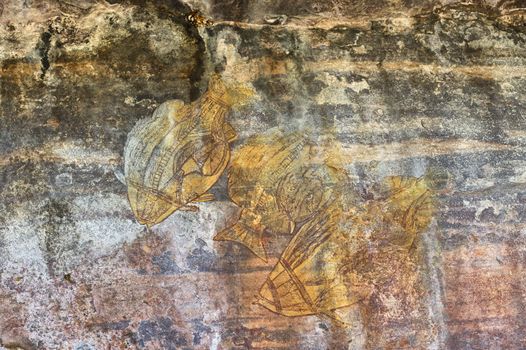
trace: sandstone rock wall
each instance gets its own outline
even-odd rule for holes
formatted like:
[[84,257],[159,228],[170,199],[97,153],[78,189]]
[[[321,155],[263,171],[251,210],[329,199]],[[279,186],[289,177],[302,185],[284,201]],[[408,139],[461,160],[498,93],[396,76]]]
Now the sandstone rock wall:
[[[0,335],[0,348],[59,349],[525,349],[524,297],[526,166],[526,87],[524,5],[519,1],[468,3],[420,1],[185,1],[110,1],[8,0],[0,3]],[[214,233],[228,225],[237,212],[226,196],[225,176],[213,188],[217,201],[199,204],[200,212],[177,212],[150,232],[136,222],[127,202],[126,187],[117,180],[126,136],[135,123],[168,99],[195,100],[205,88],[210,73],[216,71],[254,87],[260,97],[248,110],[235,112],[228,118],[238,134],[234,151],[253,135],[275,128],[333,134],[340,143],[356,193],[366,199],[380,179],[392,175],[421,176],[430,168],[447,169],[452,183],[440,197],[440,207],[429,229],[417,240],[411,255],[373,256],[379,276],[372,297],[347,311],[352,327],[342,328],[322,317],[289,318],[274,314],[253,303],[255,295],[290,237],[268,236],[270,263],[263,263],[239,245],[212,241]],[[198,9],[215,24],[198,28],[187,19],[192,9]],[[283,25],[265,24],[266,15],[288,15]]]

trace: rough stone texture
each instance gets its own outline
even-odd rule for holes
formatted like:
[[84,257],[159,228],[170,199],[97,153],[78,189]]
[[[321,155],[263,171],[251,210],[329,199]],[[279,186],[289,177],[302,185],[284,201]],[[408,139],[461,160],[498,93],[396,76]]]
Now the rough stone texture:
[[[452,1],[198,1],[110,1],[8,0],[0,3],[0,119],[0,348],[55,349],[517,349],[525,349],[526,179],[526,49],[525,10],[522,1],[487,1],[483,3],[456,3]],[[275,127],[333,133],[341,143],[357,191],[366,198],[375,184],[387,175],[421,176],[430,167],[446,168],[452,177],[451,189],[440,197],[439,212],[410,255],[374,256],[380,277],[371,299],[346,311],[353,326],[345,330],[320,317],[290,318],[274,315],[252,301],[289,237],[268,237],[271,262],[264,264],[239,245],[212,241],[213,234],[229,224],[236,211],[227,199],[224,178],[213,188],[218,201],[201,204],[199,213],[177,212],[150,232],[135,222],[127,201],[125,187],[117,180],[126,136],[137,120],[150,115],[156,106],[168,99],[194,100],[206,86],[208,73],[216,70],[254,86],[260,97],[248,111],[233,113],[229,119],[239,134],[234,150],[250,136]],[[210,27],[195,28],[185,17],[195,7],[216,22]],[[266,14],[287,14],[285,25],[269,26],[262,21]]]

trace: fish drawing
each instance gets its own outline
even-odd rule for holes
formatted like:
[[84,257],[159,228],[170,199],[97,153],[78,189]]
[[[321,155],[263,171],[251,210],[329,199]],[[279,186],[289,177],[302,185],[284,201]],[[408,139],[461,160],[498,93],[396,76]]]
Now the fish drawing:
[[341,321],[335,310],[349,306],[364,298],[365,292],[353,287],[346,274],[342,273],[347,255],[347,247],[349,243],[349,225],[352,221],[352,211],[347,211],[344,204],[339,200],[332,202],[325,208],[310,219],[300,228],[289,243],[259,291],[258,303],[273,312],[286,316],[324,315],[336,321]]
[[316,208],[328,200],[337,177],[345,178],[345,173],[335,166],[324,166],[324,158],[318,156],[316,144],[300,133],[292,133],[286,134],[272,133],[270,134],[257,136],[249,140],[244,146],[237,150],[230,165],[228,177],[228,193],[232,201],[241,208],[240,217],[234,225],[218,233],[213,239],[221,241],[233,241],[243,244],[262,260],[267,261],[267,256],[262,237],[265,230],[278,234],[292,234],[298,223],[302,223],[314,214]]
[[427,177],[418,178],[395,176],[384,179],[383,186],[385,197],[371,200],[361,207],[356,207],[356,203],[342,191],[328,204],[305,222],[291,240],[261,288],[259,294],[259,304],[273,312],[287,316],[325,315],[340,324],[344,323],[336,310],[350,306],[368,297],[371,292],[370,288],[359,281],[371,279],[360,275],[375,269],[368,265],[370,250],[377,251],[383,247],[409,248],[416,236],[424,231],[429,225],[436,207],[435,195],[439,189],[436,182]]
[[[386,177],[381,185],[382,197],[376,200],[370,201],[366,207],[367,211],[366,220],[368,226],[383,225],[383,229],[373,230],[372,240],[384,241],[391,245],[407,248],[412,246],[414,241],[429,225],[436,210],[436,196],[441,190],[447,180],[442,173],[430,172],[424,176],[418,178],[406,176],[392,176]],[[383,220],[378,220],[379,216]]]
[[177,210],[198,210],[192,203],[214,200],[213,196],[207,192],[217,181],[225,169],[230,159],[230,144],[236,137],[236,133],[232,127],[225,119],[231,109],[246,105],[254,94],[251,88],[238,84],[226,84],[217,73],[210,78],[208,90],[195,102],[187,104],[179,100],[171,100],[160,105],[149,119],[139,121],[129,134],[124,153],[124,173],[130,205],[138,222],[149,227],[159,223]]

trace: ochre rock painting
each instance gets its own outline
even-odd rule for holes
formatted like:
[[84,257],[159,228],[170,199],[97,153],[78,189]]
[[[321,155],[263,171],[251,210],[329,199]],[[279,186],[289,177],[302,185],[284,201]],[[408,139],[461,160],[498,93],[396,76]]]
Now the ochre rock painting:
[[413,243],[416,236],[428,227],[434,213],[436,204],[433,196],[436,190],[440,189],[442,184],[434,181],[433,176],[430,172],[427,176],[420,178],[395,176],[384,178],[385,193],[384,193],[385,199],[369,203],[367,207],[368,213],[367,221],[372,221],[382,215],[382,222],[388,222],[389,232],[376,232],[372,238],[376,240],[381,240],[386,239],[391,244],[398,246],[410,248]]
[[287,316],[324,315],[341,325],[345,324],[337,311],[364,299],[372,292],[371,287],[360,283],[360,274],[372,268],[355,263],[367,261],[365,246],[373,244],[388,254],[389,246],[409,250],[418,234],[428,227],[435,209],[433,197],[436,189],[442,185],[440,178],[429,176],[419,178],[392,176],[378,186],[379,195],[368,201],[359,200],[345,169],[345,163],[337,142],[311,136],[306,130],[286,133],[271,132],[249,138],[235,153],[230,163],[230,144],[237,134],[224,117],[233,106],[245,104],[252,96],[252,91],[240,85],[229,87],[215,74],[207,91],[199,100],[189,105],[177,100],[164,103],[155,112],[151,119],[139,122],[129,135],[125,153],[125,174],[131,207],[139,222],[149,226],[159,223],[176,210],[197,210],[191,203],[215,199],[208,192],[228,166],[228,195],[240,209],[240,216],[233,225],[217,233],[213,240],[237,242],[245,246],[266,263],[268,258],[264,241],[264,233],[289,235],[291,239],[275,266],[260,289],[258,302],[271,311]]
[[225,118],[231,108],[245,104],[252,95],[252,89],[239,85],[234,86],[225,84],[218,75],[212,75],[208,89],[195,103],[187,104],[179,100],[168,101],[159,106],[150,119],[140,121],[129,134],[124,154],[125,162],[125,177],[128,188],[128,197],[135,216],[140,223],[150,226],[157,224],[177,210],[198,210],[191,203],[212,200],[213,196],[207,192],[216,182],[223,172],[230,159],[230,144],[236,137],[236,133]]
[[[166,0],[0,0],[0,349],[287,349],[310,350],[491,349],[526,350],[526,11],[525,0],[300,1]],[[236,140],[226,124],[206,125],[205,96],[212,71],[217,72],[229,93],[218,99],[236,108],[243,99],[235,97],[237,83],[252,87],[255,95],[248,112],[217,115],[235,128]],[[276,138],[286,149],[289,139],[304,140],[299,162],[275,179],[276,167],[250,160],[242,151],[264,139],[271,149],[271,130],[283,130]],[[241,237],[230,230],[221,233],[242,242],[212,241],[218,233],[236,223],[242,210],[240,223],[259,233]],[[452,178],[445,192],[429,168],[445,168]],[[247,173],[239,183],[239,194],[228,193],[228,174]],[[337,138],[343,151],[330,151],[320,136]],[[156,184],[155,176],[173,147],[177,147]],[[127,173],[124,177],[123,153],[129,132],[143,119],[130,135],[126,152]],[[215,175],[211,173],[209,158],[220,164]],[[193,197],[210,200],[213,192],[217,200],[198,204]],[[257,203],[252,202],[257,189],[264,195]],[[153,225],[176,208],[180,208],[160,224]],[[350,178],[339,181],[342,168]],[[207,190],[225,165],[219,180]]]
[[252,138],[234,154],[229,170],[228,183],[228,192],[231,200],[241,208],[240,217],[234,225],[217,234],[213,239],[236,241],[246,246],[256,255],[267,262],[267,256],[262,238],[263,232],[267,230],[276,234],[292,234],[298,224],[303,223],[314,215],[328,202],[332,201],[336,191],[333,186],[344,184],[347,177],[337,152],[320,152],[320,147],[304,133],[297,132],[284,135],[277,132],[262,135]]
[[271,311],[287,316],[324,315],[341,324],[345,324],[335,310],[349,306],[366,297],[371,293],[370,287],[360,284],[360,269],[354,269],[355,260],[363,261],[364,247],[372,244],[387,254],[391,246],[409,250],[416,236],[428,227],[435,209],[434,194],[444,184],[440,177],[429,174],[421,178],[393,176],[385,178],[383,183],[378,186],[378,195],[372,200],[360,201],[349,180],[338,147],[332,144],[325,147],[299,132],[284,135],[275,133],[253,137],[234,154],[229,170],[228,190],[231,200],[241,208],[240,217],[234,225],[218,233],[214,240],[229,240],[242,244],[263,260],[268,261],[263,238],[266,231],[275,234],[290,234],[292,238],[260,290],[259,303]]
[[344,229],[350,218],[345,211],[341,199],[332,202],[306,222],[295,234],[261,289],[259,303],[269,309],[277,313],[289,316],[300,316],[316,314],[326,315],[334,319],[338,319],[333,310],[348,306],[360,299],[353,295],[341,272],[341,268],[345,261],[344,251],[348,240],[348,232]]
[[[391,249],[406,249],[407,255],[416,236],[428,227],[435,209],[434,195],[439,188],[428,176],[422,178],[404,177],[397,176],[385,178],[386,197],[371,200],[357,207],[353,196],[342,193],[333,196],[334,200],[326,205],[302,225],[296,232],[260,291],[259,303],[274,312],[289,316],[298,316],[315,314],[327,316],[341,324],[346,324],[335,311],[353,304],[365,298],[372,292],[371,287],[362,284],[364,270],[369,272],[375,269],[368,258],[368,249],[374,249],[376,254],[389,254]],[[367,276],[366,280],[374,282],[374,277]],[[345,187],[339,186],[335,189],[345,191]]]

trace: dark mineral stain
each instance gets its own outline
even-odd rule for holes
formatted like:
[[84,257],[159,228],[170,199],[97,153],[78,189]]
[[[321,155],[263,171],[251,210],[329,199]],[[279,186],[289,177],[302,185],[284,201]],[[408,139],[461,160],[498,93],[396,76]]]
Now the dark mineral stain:
[[503,213],[502,213],[498,215],[494,212],[494,208],[486,208],[480,213],[479,220],[483,222],[493,223],[497,223],[502,221],[504,216]]
[[[64,256],[77,248],[78,234],[75,229],[75,226],[69,206],[66,202],[60,200],[52,199],[42,208],[42,214],[44,221],[43,227],[45,234],[44,245],[47,263],[50,273],[54,275],[59,272],[64,266]],[[65,274],[63,279],[66,279]]]
[[176,329],[174,327],[172,319],[168,317],[160,317],[155,319],[147,320],[140,322],[137,334],[138,342],[141,347],[145,347],[148,342],[157,341],[163,346],[163,349],[172,350],[178,349],[179,347],[187,345],[187,341],[183,334],[182,334]]
[[318,327],[323,330],[325,331],[329,331],[329,330],[328,326],[324,323],[320,322],[319,324],[318,322]]
[[211,328],[203,324],[201,320],[193,320],[192,323],[194,324],[193,341],[192,340],[193,345],[199,345],[201,344],[202,336],[208,334],[212,332]]
[[[264,331],[260,328],[248,328],[242,325],[236,324],[232,324],[222,333],[222,339],[226,345],[227,344],[232,346],[228,348],[239,349],[252,349],[253,347],[252,343],[257,339],[261,338]],[[275,340],[274,335],[279,332],[274,331],[272,334],[272,340]]]
[[67,283],[73,284],[75,283],[70,273],[65,273],[63,277],[64,281],[69,282]]
[[50,68],[50,64],[48,55],[50,48],[52,35],[50,31],[46,31],[41,34],[39,42],[37,46],[38,51],[41,58],[41,74],[39,78],[44,79],[46,72]]
[[329,86],[322,81],[316,79],[317,75],[313,73],[306,73],[302,78],[302,82],[305,84],[307,91],[309,95],[314,96],[318,95],[324,88],[328,87]]
[[217,201],[225,201],[229,200],[227,188],[228,187],[227,183],[228,177],[227,175],[228,171],[227,169],[223,174],[218,180],[214,186],[210,189],[210,193],[212,193]]
[[108,331],[123,330],[127,328],[129,326],[130,322],[129,320],[122,320],[122,321],[106,323],[99,324],[95,325],[102,330],[104,331]]
[[514,339],[510,339],[507,333],[500,330],[494,330],[491,329],[487,330],[479,330],[473,331],[469,330],[456,332],[452,332],[448,338],[447,344],[449,349],[487,349],[489,344],[497,345],[494,348],[523,349],[523,347],[518,344],[514,344]]
[[193,270],[201,272],[212,271],[214,270],[216,258],[215,254],[205,249],[206,243],[202,240],[198,238],[195,243],[199,246],[191,251],[193,252],[188,255],[186,259],[189,267]]
[[[182,26],[190,40],[193,40],[193,44],[196,49],[194,55],[190,59],[194,64],[188,78],[192,85],[190,89],[190,100],[193,101],[197,99],[201,94],[204,87],[203,77],[206,69],[206,65],[205,60],[207,56],[204,41],[196,27],[186,20],[187,14],[191,12],[191,8],[182,2],[175,0],[155,0],[151,2],[158,8],[158,14],[160,18],[168,18],[174,22]],[[134,2],[141,4],[149,2],[142,0],[134,0]]]
[[225,4],[225,1],[217,0],[212,1],[212,9],[211,13],[222,16],[228,20],[234,20],[238,21],[244,19],[248,19],[247,14],[251,0],[245,0],[227,1],[228,5]]
[[158,269],[158,274],[162,275],[181,274],[183,271],[176,263],[172,258],[172,253],[169,251],[164,251],[161,255],[153,256],[152,259],[152,265]]

